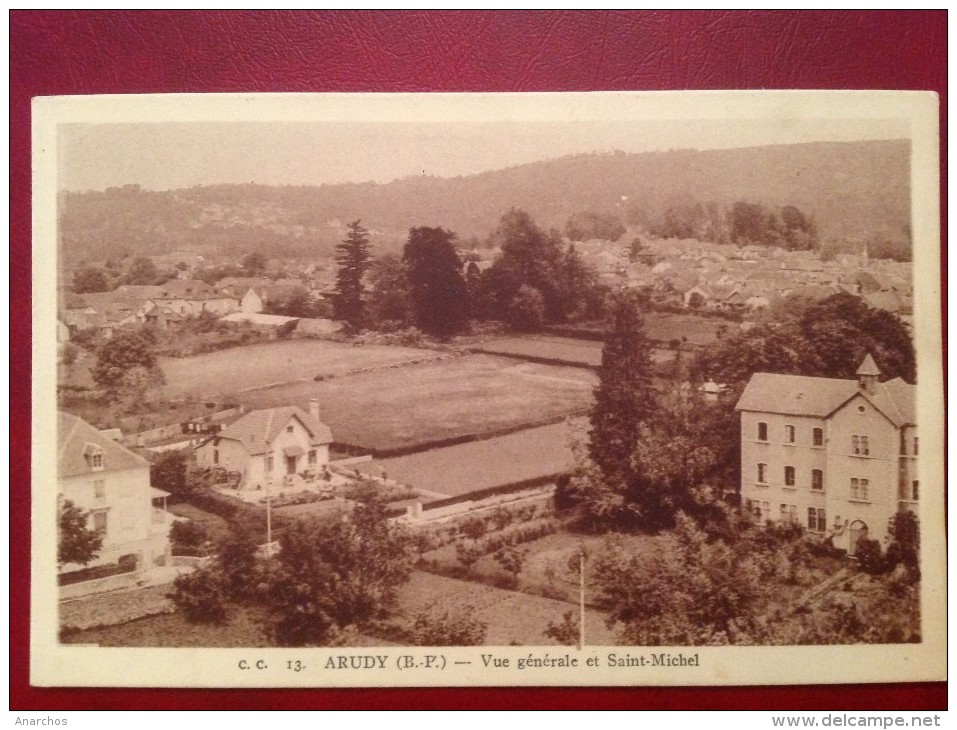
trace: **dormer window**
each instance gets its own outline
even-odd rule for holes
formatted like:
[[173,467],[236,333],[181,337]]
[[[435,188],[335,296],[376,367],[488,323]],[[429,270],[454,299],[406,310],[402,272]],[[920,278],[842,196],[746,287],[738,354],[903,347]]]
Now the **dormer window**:
[[104,453],[102,448],[99,445],[87,443],[84,449],[84,456],[89,466],[93,470],[102,470],[104,467]]

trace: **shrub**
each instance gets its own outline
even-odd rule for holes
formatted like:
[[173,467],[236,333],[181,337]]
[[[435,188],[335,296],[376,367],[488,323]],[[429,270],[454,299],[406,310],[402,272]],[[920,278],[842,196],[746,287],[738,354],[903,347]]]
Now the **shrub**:
[[223,588],[220,578],[214,571],[208,568],[202,568],[191,573],[178,576],[174,582],[172,592],[167,595],[189,622],[221,624],[226,618],[226,607]]
[[487,527],[483,519],[476,517],[472,517],[460,523],[459,528],[462,534],[474,540],[481,538],[487,531]]
[[870,574],[875,575],[883,573],[887,571],[887,563],[879,541],[862,538],[858,540],[856,547],[855,555],[862,570]]
[[169,536],[172,544],[172,551],[174,555],[204,556],[208,553],[206,549],[206,544],[209,538],[208,532],[204,525],[197,522],[180,520],[173,523]]

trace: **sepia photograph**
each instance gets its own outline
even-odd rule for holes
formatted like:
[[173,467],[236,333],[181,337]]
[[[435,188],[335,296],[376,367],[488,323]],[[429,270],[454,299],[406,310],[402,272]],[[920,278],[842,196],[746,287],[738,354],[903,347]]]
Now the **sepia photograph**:
[[918,92],[611,92],[586,94],[190,95],[34,99],[34,318],[31,673],[40,686],[317,686],[782,684],[939,680],[945,678],[946,617],[937,96]]

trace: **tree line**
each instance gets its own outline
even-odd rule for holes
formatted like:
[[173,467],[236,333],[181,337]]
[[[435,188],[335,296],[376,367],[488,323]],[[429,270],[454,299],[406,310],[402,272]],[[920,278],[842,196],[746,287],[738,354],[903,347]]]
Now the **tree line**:
[[456,248],[456,234],[441,227],[412,227],[401,256],[387,255],[372,259],[368,231],[357,220],[350,224],[346,239],[336,248],[338,269],[333,307],[335,316],[355,332],[367,328],[391,331],[413,326],[442,339],[467,331],[471,320],[500,322],[518,331],[535,331],[547,324],[600,318],[604,314],[608,295],[573,244],[565,245],[559,232],[541,230],[526,212],[514,208],[504,215],[490,238],[500,252],[484,272],[475,260],[464,261]]

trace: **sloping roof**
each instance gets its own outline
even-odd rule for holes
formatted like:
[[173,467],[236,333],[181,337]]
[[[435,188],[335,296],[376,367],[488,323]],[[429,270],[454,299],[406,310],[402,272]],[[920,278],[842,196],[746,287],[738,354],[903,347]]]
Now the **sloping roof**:
[[149,464],[146,460],[112,440],[83,420],[71,414],[60,412],[58,416],[58,476],[62,478],[85,474],[97,473],[91,467],[85,454],[98,450],[103,453],[103,471],[107,472],[137,468],[148,468]]
[[898,378],[885,383],[877,384],[872,394],[861,389],[857,381],[840,379],[765,373],[754,373],[737,404],[737,410],[792,415],[810,416],[823,418],[829,416],[858,394],[864,397],[897,426],[916,423],[916,387]]
[[874,376],[879,376],[881,372],[870,353],[868,353],[856,372],[857,375]]
[[231,424],[219,434],[219,438],[239,440],[251,455],[266,453],[269,446],[282,431],[292,418],[297,418],[311,435],[311,445],[324,445],[332,442],[332,434],[328,426],[312,418],[312,416],[296,406],[287,406],[274,408],[252,411]]
[[173,279],[162,285],[160,294],[156,295],[159,299],[178,299],[195,300],[215,298],[223,298],[223,294],[218,294],[207,284],[201,280],[179,279]]

